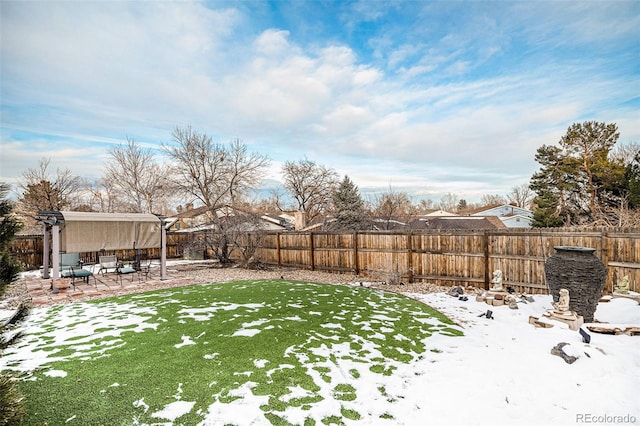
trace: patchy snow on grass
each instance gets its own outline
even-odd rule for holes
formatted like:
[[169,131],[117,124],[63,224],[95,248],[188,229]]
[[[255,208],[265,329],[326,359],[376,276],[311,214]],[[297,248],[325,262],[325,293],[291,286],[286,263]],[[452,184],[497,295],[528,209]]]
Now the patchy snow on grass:
[[[547,319],[553,328],[537,328],[528,321],[530,316],[540,317],[551,305],[551,296],[534,296],[535,302],[518,304],[519,309],[495,307],[471,299],[466,301],[442,293],[406,295],[447,314],[456,324],[447,324],[420,309],[403,312],[392,295],[376,290],[363,290],[378,298],[358,304],[347,298],[325,313],[329,322],[317,317],[324,313],[305,310],[278,317],[279,304],[257,303],[238,304],[218,302],[193,308],[180,305],[178,319],[184,322],[220,321],[215,315],[223,310],[231,327],[218,336],[205,324],[199,324],[205,331],[184,332],[181,343],[173,345],[182,332],[176,333],[168,346],[199,345],[179,353],[201,348],[198,358],[212,371],[222,371],[221,361],[232,359],[224,346],[216,346],[216,337],[240,336],[247,363],[230,372],[230,385],[216,376],[206,377],[212,391],[204,401],[190,402],[193,383],[181,376],[165,394],[175,401],[150,407],[144,400],[154,400],[150,395],[136,395],[134,423],[149,416],[169,424],[180,424],[180,417],[192,412],[197,403],[202,425],[283,423],[302,424],[306,422],[375,425],[381,424],[494,425],[578,424],[589,416],[625,416],[640,421],[640,406],[635,402],[640,383],[640,337],[589,332],[591,343],[585,343],[580,334],[561,323]],[[15,346],[7,349],[0,360],[0,370],[28,371],[44,367],[48,377],[64,377],[65,372],[46,365],[73,357],[97,359],[124,345],[121,333],[157,330],[160,315],[153,309],[129,303],[104,302],[33,310],[26,324],[25,337]],[[640,306],[631,299],[616,298],[599,303],[594,318],[601,323],[640,326]],[[253,355],[250,338],[276,325],[294,334],[315,320],[316,328],[305,330],[305,338],[284,343],[271,360],[271,350]],[[564,352],[577,358],[571,365],[550,352],[558,343],[565,343]],[[277,398],[255,392],[258,385],[278,388]],[[306,308],[319,299],[317,288]],[[280,382],[304,376],[301,383]],[[461,330],[465,335],[452,337],[451,330]],[[182,303],[168,296],[162,303]],[[491,320],[485,315],[488,310],[494,311]],[[324,308],[332,301],[320,299]],[[60,347],[74,347],[62,354]],[[266,383],[254,383],[266,377]],[[204,339],[212,343],[206,348]]]
[[210,306],[202,308],[184,308],[178,311],[181,319],[190,319],[198,321],[209,321],[215,316],[216,312],[221,310],[228,311],[243,308],[251,310],[255,310],[263,307],[263,304],[244,304],[222,303],[215,303]]
[[252,337],[260,333],[263,330],[257,329],[240,329],[233,333],[232,336],[239,336]]
[[149,405],[145,403],[144,398],[142,398],[133,402],[133,406],[136,408],[142,408],[145,413],[150,409]]
[[50,377],[65,377],[67,376],[67,372],[60,370],[49,370],[43,373],[43,374]]
[[[123,345],[120,335],[125,332],[142,332],[148,329],[156,330],[158,325],[149,321],[155,313],[150,307],[141,308],[134,303],[104,303],[98,304],[76,303],[47,309],[43,308],[31,310],[29,320],[24,325],[22,338],[15,344],[6,349],[0,358],[0,370],[31,372],[37,369],[44,368],[49,364],[71,358],[92,359],[102,356],[108,356],[108,352]],[[57,355],[62,351],[61,347],[73,344],[74,350],[65,355]]]
[[264,359],[260,359],[258,360],[254,360],[253,363],[257,368],[265,368],[265,367],[269,362],[269,361]]
[[253,394],[252,389],[256,384],[252,382],[247,382],[231,392],[231,396],[238,397],[238,399],[223,403],[218,400],[209,406],[204,420],[202,425],[224,425],[229,424],[240,425],[265,424],[264,413],[260,407],[268,402],[269,396],[257,396]]
[[175,343],[174,347],[179,348],[190,345],[194,345],[197,343],[192,340],[191,340],[190,336],[186,336],[184,335],[180,338],[182,338],[182,343],[176,344]]
[[172,421],[190,412],[194,406],[196,402],[180,401],[176,401],[166,405],[162,410],[152,413],[151,416],[155,418],[168,419],[166,420]]

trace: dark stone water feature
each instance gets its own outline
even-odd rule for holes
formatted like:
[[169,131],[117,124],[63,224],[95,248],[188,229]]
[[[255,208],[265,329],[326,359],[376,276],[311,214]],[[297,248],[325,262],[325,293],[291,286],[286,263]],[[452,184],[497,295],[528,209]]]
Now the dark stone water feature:
[[555,246],[556,253],[547,259],[545,263],[545,272],[546,280],[552,294],[554,302],[558,302],[560,289],[565,288],[569,290],[570,304],[570,309],[583,317],[585,322],[592,322],[598,301],[602,295],[607,275],[606,267],[594,254],[595,248],[572,246]]

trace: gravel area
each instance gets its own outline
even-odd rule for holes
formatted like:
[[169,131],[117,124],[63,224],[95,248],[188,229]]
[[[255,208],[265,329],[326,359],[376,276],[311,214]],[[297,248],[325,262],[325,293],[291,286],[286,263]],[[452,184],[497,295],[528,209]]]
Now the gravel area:
[[277,269],[253,270],[238,268],[209,268],[198,270],[186,270],[187,275],[194,278],[194,282],[218,282],[261,279],[283,279],[295,281],[303,281],[336,284],[359,285],[401,293],[429,293],[447,291],[448,287],[439,286],[427,283],[387,284],[381,281],[374,281],[369,277],[357,276],[353,274],[339,274],[316,271],[296,269]]
[[[425,283],[399,284],[390,284],[380,281],[375,281],[370,277],[357,276],[351,273],[339,274],[317,271],[283,268],[247,269],[238,267],[220,268],[214,263],[179,263],[168,266],[168,275],[180,277],[176,279],[171,279],[164,281],[156,280],[147,283],[143,286],[131,288],[124,288],[117,294],[124,294],[204,283],[268,279],[282,279],[294,281],[302,281],[332,284],[357,285],[399,293],[428,293],[445,291],[449,288]],[[32,300],[27,287],[27,278],[21,278],[9,285],[0,303],[0,309],[12,309],[16,307],[22,302]],[[90,296],[74,298],[78,301],[89,300]],[[112,295],[106,294],[101,297],[107,297]]]
[[0,302],[0,309],[14,309],[18,306],[24,301],[30,301],[31,299],[26,284],[26,280],[20,279],[15,281],[8,286]]

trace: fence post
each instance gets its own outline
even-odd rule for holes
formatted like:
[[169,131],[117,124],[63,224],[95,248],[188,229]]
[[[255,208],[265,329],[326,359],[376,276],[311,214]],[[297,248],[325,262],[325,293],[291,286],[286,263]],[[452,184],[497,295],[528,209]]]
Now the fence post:
[[[609,248],[608,244],[609,244],[608,234],[607,230],[603,229],[601,231],[601,237],[600,241],[601,247],[601,260],[607,269],[608,271],[609,255]],[[610,289],[612,293],[614,288],[615,282],[609,283],[609,275],[607,272],[607,277],[605,283],[605,292]]]
[[360,270],[359,269],[358,248],[358,232],[354,230],[353,237],[353,246],[354,266],[354,272],[356,276],[359,275]]
[[280,232],[276,233],[276,245],[277,265],[279,269],[281,266],[281,259],[280,240]]
[[314,243],[313,232],[309,232],[309,243],[311,270],[314,271],[315,269],[314,249]]
[[408,277],[407,279],[409,283],[413,283],[413,244],[412,239],[413,233],[410,231],[406,234],[407,238],[407,263]]
[[486,229],[483,232],[483,241],[484,263],[484,289],[487,290],[491,289],[489,284],[490,282],[489,259],[489,233]]

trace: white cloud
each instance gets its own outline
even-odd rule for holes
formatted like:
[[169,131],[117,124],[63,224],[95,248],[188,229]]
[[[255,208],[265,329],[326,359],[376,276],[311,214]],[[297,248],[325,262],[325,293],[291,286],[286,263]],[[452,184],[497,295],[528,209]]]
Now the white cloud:
[[291,47],[288,41],[289,31],[271,29],[262,33],[254,42],[257,53],[269,57],[278,57],[289,52]]
[[[638,87],[638,77],[618,72],[605,51],[566,60],[550,49],[554,45],[570,45],[574,36],[581,42],[638,38],[630,26],[638,20],[633,3],[623,1],[618,12],[612,7],[549,3],[543,9],[521,2],[486,10],[485,3],[469,3],[470,8],[440,23],[438,12],[456,7],[443,3],[374,5],[367,16],[346,15],[338,18],[354,31],[362,21],[379,23],[385,31],[373,32],[365,42],[349,44],[335,37],[304,43],[291,28],[253,23],[251,3],[240,3],[243,7],[216,10],[201,3],[121,3],[7,2],[2,4],[2,176],[8,178],[36,164],[41,157],[66,158],[74,173],[95,175],[109,146],[131,137],[152,147],[169,140],[173,127],[188,124],[223,143],[236,137],[270,155],[276,164],[306,156],[354,177],[360,186],[388,185],[389,179],[415,191],[474,192],[518,184],[535,170],[534,151],[543,144],[555,143],[571,123],[591,119],[619,122],[622,139],[640,140],[640,118],[630,105],[630,87]],[[399,12],[407,5],[417,8],[420,26],[384,21],[389,11]],[[66,152],[66,147],[90,154],[96,161],[76,161],[77,152]],[[31,143],[43,144],[36,157],[23,135],[32,134]],[[597,22],[598,13],[611,18],[619,27]],[[540,50],[549,61],[536,63],[530,57]],[[513,55],[520,42],[528,49],[522,57]],[[374,62],[367,62],[362,45],[369,49]],[[614,32],[600,39],[593,35],[608,29]],[[567,13],[576,18],[561,26]]]

